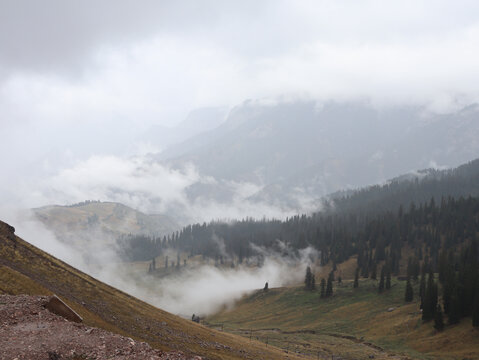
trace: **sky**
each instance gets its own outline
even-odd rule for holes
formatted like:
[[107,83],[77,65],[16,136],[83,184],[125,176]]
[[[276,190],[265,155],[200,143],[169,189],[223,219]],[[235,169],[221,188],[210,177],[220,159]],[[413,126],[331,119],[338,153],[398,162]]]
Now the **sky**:
[[[247,99],[271,99],[282,97],[343,100],[366,99],[379,106],[401,103],[424,105],[440,113],[479,100],[479,3],[475,1],[307,1],[208,1],[106,0],[102,1],[28,0],[0,0],[0,126],[3,136],[0,145],[0,161],[2,165],[0,200],[2,204],[15,203],[25,207],[38,206],[51,202],[69,202],[65,194],[75,201],[86,194],[75,195],[81,174],[99,190],[105,180],[126,173],[131,181],[142,160],[131,158],[149,147],[142,143],[142,137],[153,125],[176,126],[194,109],[206,107],[233,107]],[[198,177],[193,168],[180,175],[172,170],[158,168],[155,173],[170,179],[153,186],[167,195],[181,197],[185,187]],[[94,178],[83,174],[96,170],[109,169]],[[52,184],[66,190],[59,198],[52,189]]]

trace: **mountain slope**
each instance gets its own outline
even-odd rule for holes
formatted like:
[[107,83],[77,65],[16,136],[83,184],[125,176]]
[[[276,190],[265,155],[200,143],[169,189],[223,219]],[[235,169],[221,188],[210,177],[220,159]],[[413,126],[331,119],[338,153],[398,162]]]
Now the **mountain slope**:
[[137,234],[157,236],[172,233],[180,227],[175,221],[166,215],[148,215],[119,203],[110,202],[89,201],[69,206],[62,206],[54,205],[33,209],[37,218],[47,226],[60,239],[74,245],[82,245],[84,241],[94,242],[93,246],[98,246],[113,243],[121,234]]
[[381,182],[414,169],[426,168],[437,164],[452,167],[475,158],[479,152],[479,107],[475,105],[447,114],[432,114],[419,107],[401,107],[378,109],[364,103],[320,103],[303,101],[263,104],[259,102],[247,102],[232,110],[226,122],[217,128],[198,137],[190,139],[158,156],[159,160],[171,166],[180,168],[193,163],[202,175],[213,177],[217,182],[215,186],[198,184],[190,194],[193,198],[204,196],[224,200],[231,196],[224,188],[225,183],[249,182],[264,188],[251,199],[281,204],[301,208],[301,197],[318,198],[332,192],[347,188],[355,188]]
[[418,296],[419,282],[414,285],[416,295],[412,303],[404,303],[404,290],[407,282],[393,279],[391,290],[382,294],[378,294],[376,280],[361,279],[358,288],[354,289],[352,279],[335,286],[333,298],[321,299],[318,291],[305,291],[304,287],[271,289],[267,292],[259,291],[244,298],[236,304],[235,308],[225,310],[207,319],[211,323],[222,324],[227,331],[248,337],[250,331],[257,337],[274,345],[295,350],[313,355],[320,354],[325,357],[330,357],[332,353],[347,359],[479,359],[478,329],[472,328],[470,320],[448,327],[442,332],[436,332],[431,323],[421,322],[420,301]]
[[151,346],[164,350],[180,350],[189,354],[199,354],[208,359],[266,359],[295,358],[276,349],[254,341],[247,341],[239,337],[212,330],[163,311],[109,286],[77,270],[33,246],[16,236],[12,227],[0,221],[0,294],[19,294],[44,295],[57,294],[83,318],[85,325],[99,327],[141,341],[148,342]]

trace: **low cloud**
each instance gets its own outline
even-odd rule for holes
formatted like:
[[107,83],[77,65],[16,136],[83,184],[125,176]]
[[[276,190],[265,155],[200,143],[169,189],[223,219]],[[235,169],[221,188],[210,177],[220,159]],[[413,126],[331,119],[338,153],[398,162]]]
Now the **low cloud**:
[[[26,193],[31,206],[41,206],[47,204],[55,204],[66,205],[87,200],[96,200],[118,202],[147,213],[161,213],[169,215],[184,223],[209,221],[213,219],[240,219],[247,216],[258,218],[284,218],[305,210],[313,210],[304,193],[298,192],[298,198],[306,209],[288,208],[275,206],[263,201],[254,201],[247,198],[262,189],[261,185],[248,182],[219,181],[207,176],[201,175],[193,165],[189,164],[180,169],[172,168],[154,161],[147,155],[127,158],[112,156],[94,156],[71,167],[61,170],[42,180],[35,179],[12,189],[19,198]],[[215,198],[213,192],[193,196],[189,194],[190,186],[204,184],[210,186],[219,186],[226,192],[227,200]]]
[[[256,290],[262,289],[267,281],[270,288],[301,283],[307,266],[315,262],[318,256],[317,251],[309,247],[296,253],[278,240],[278,252],[253,246],[258,258],[247,259],[250,265],[238,265],[233,268],[201,264],[182,265],[178,271],[168,276],[159,278],[148,274],[145,270],[133,272],[128,264],[124,264],[113,247],[109,246],[100,252],[92,252],[84,247],[76,247],[69,243],[59,241],[54,234],[35,218],[32,212],[2,207],[0,211],[0,218],[16,227],[16,233],[25,240],[77,268],[113,286],[169,312],[189,318],[193,313],[202,316],[210,315],[226,306],[231,306],[244,295]],[[217,238],[218,245],[221,249],[221,239]],[[172,252],[171,259],[176,258]],[[255,266],[260,262],[262,266]],[[89,255],[87,260],[85,255]]]

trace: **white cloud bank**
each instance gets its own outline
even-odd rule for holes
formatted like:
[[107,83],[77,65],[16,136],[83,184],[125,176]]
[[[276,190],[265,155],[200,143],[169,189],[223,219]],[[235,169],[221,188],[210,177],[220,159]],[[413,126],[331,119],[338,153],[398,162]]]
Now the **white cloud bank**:
[[[226,202],[204,195],[195,197],[187,195],[190,186],[200,184],[217,184],[217,180],[208,176],[200,175],[193,165],[187,165],[181,169],[174,169],[150,159],[148,156],[138,156],[126,158],[111,156],[93,156],[85,161],[80,161],[73,166],[62,170],[43,179],[32,178],[10,188],[13,198],[27,197],[30,206],[41,206],[48,204],[68,205],[86,200],[96,200],[118,202],[147,213],[158,213],[169,214],[186,223],[209,221],[213,219],[240,219],[248,216],[258,218],[266,217],[283,218],[297,213],[298,209],[281,208],[262,202],[254,202],[247,199],[262,188],[258,185],[246,182],[223,181],[222,188],[227,190],[231,196]],[[314,210],[310,208],[301,210]]]

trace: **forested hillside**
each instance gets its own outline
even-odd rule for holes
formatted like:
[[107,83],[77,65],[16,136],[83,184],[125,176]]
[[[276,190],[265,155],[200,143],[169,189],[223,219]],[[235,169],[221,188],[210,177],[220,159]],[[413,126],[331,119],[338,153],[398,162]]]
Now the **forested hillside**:
[[319,251],[319,265],[331,264],[333,269],[354,255],[357,259],[357,274],[375,279],[380,274],[409,276],[417,280],[421,273],[422,291],[421,298],[426,298],[426,290],[430,292],[430,311],[425,317],[435,316],[438,290],[434,290],[434,276],[429,275],[429,283],[426,287],[426,273],[439,273],[445,312],[449,315],[452,323],[464,316],[471,316],[474,311],[473,305],[479,303],[479,254],[478,250],[479,224],[479,198],[465,195],[477,195],[479,162],[475,161],[451,171],[430,172],[421,179],[394,181],[384,186],[373,187],[342,198],[335,199],[330,207],[324,211],[310,215],[298,215],[282,221],[245,219],[231,223],[218,222],[190,225],[168,237],[152,239],[145,237],[123,238],[124,243],[132,245],[135,256],[147,259],[160,255],[166,249],[215,259],[215,263],[232,262],[233,266],[248,260],[260,265],[265,256],[276,254],[294,257],[303,249],[309,246]]
[[417,204],[428,202],[433,198],[438,202],[442,197],[479,196],[479,158],[454,169],[442,170],[428,169],[394,178],[386,184],[373,186],[354,191],[333,193],[323,204],[327,209],[333,209],[337,212],[348,211],[366,211],[370,213],[379,213],[385,210],[395,210],[402,206],[407,206],[413,202]]
[[[221,221],[186,226],[180,231],[162,238],[151,238],[146,236],[126,237],[120,239],[127,257],[149,259],[166,248],[173,248],[194,255],[200,254],[210,258],[237,258],[239,262],[253,256],[263,256],[250,245],[262,247],[271,252],[276,251],[293,256],[297,250],[311,246],[321,251],[321,264],[331,261],[339,263],[354,255],[360,255],[359,261],[361,266],[362,253],[366,250],[374,252],[376,260],[383,261],[387,253],[397,271],[400,249],[406,245],[434,256],[441,247],[450,248],[451,241],[462,243],[465,235],[460,232],[469,231],[468,236],[473,237],[477,225],[475,196],[479,195],[479,159],[455,169],[443,171],[423,170],[422,175],[407,179],[398,178],[385,185],[371,187],[343,194],[336,193],[328,200],[324,200],[324,210],[310,215],[299,215],[284,220],[264,219],[260,220],[248,218],[228,223]],[[458,217],[457,221],[452,223],[452,217]],[[456,225],[453,230],[444,227]]]

